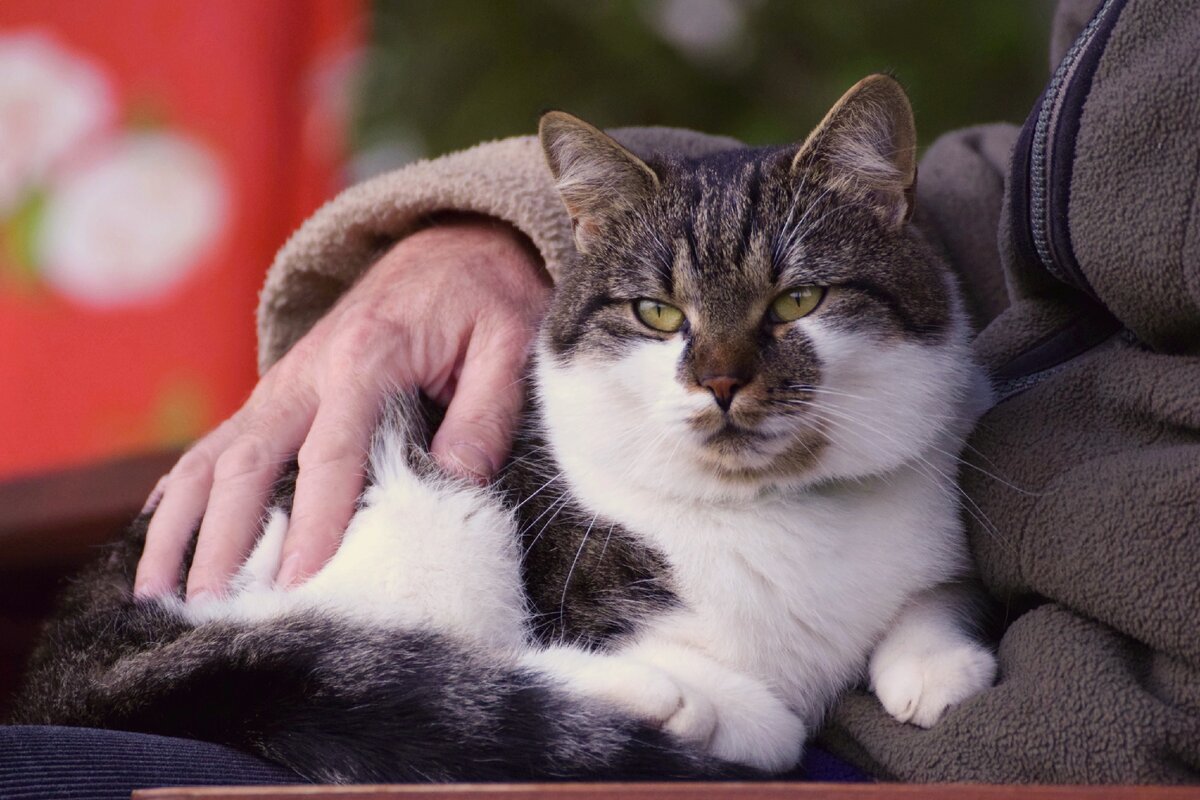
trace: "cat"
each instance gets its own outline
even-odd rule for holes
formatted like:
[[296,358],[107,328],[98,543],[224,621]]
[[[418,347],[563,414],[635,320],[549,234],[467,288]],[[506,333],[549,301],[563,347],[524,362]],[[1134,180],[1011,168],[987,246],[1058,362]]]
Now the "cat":
[[923,727],[993,682],[996,658],[974,635],[962,581],[970,571],[955,479],[958,450],[991,394],[970,353],[968,323],[954,278],[912,225],[916,135],[907,96],[892,78],[874,74],[851,88],[800,146],[737,149],[699,158],[639,157],[596,128],[563,112],[548,112],[539,123],[540,142],[574,229],[578,257],[565,267],[536,344],[532,403],[508,466],[490,488],[471,486],[439,472],[426,453],[430,423],[418,398],[403,393],[381,422],[369,455],[369,483],[337,553],[315,577],[293,590],[272,586],[290,510],[286,477],[254,549],[227,596],[198,603],[133,600],[131,584],[147,518],[72,588],[34,659],[18,721],[115,727],[227,742],[287,765],[308,779],[330,782],[584,778],[696,778],[781,773],[797,765],[805,742],[843,691],[865,678],[891,716]]

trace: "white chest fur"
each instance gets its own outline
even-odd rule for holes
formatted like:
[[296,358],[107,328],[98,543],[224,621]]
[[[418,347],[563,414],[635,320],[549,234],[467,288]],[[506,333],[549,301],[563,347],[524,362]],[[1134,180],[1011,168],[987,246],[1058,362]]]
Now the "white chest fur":
[[608,486],[594,473],[574,487],[586,504],[621,523],[668,559],[672,587],[682,602],[679,610],[650,621],[640,637],[666,641],[697,650],[738,672],[753,675],[773,687],[803,719],[813,723],[827,708],[832,696],[861,674],[871,648],[911,595],[962,573],[966,559],[955,507],[946,497],[947,486],[919,470],[903,468],[882,478],[857,484],[732,504],[666,502],[660,497],[640,496],[636,488]]
[[646,342],[617,359],[560,364],[543,348],[538,365],[538,388],[554,452],[582,505],[622,525],[666,557],[681,609],[649,623],[642,636],[688,647],[734,670],[763,680],[808,722],[820,717],[836,693],[863,672],[872,648],[916,593],[964,574],[967,561],[954,481],[956,453],[974,416],[977,377],[962,347],[931,348],[911,343],[885,344],[811,323],[806,328],[825,370],[819,397],[832,434],[811,484],[788,488],[739,487],[714,475],[690,450],[699,446],[685,424],[689,415],[712,401],[703,393],[689,392],[676,377],[682,341]]

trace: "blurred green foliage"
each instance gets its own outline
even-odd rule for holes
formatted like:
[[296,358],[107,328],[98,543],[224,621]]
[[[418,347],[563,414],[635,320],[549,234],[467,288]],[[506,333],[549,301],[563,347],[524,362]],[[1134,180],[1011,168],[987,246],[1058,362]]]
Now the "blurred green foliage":
[[1048,0],[537,0],[375,0],[372,45],[367,61],[355,143],[360,151],[401,141],[412,154],[433,155],[488,139],[533,131],[540,112],[551,107],[569,110],[601,126],[672,125],[731,135],[757,145],[801,139],[845,89],[867,73],[890,70],[910,91],[923,145],[948,129],[989,121],[1022,121],[1048,77],[1047,46],[1052,5]]

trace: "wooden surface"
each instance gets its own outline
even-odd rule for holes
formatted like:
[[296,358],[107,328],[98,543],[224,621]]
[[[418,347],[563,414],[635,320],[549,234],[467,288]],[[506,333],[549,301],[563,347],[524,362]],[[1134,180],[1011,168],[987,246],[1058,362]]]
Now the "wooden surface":
[[620,800],[674,800],[732,798],[739,800],[1192,800],[1200,799],[1200,787],[1158,787],[1152,786],[1090,787],[960,784],[919,785],[915,784],[718,783],[614,784],[527,784],[323,787],[319,786],[275,787],[223,787],[154,789],[134,792],[133,800],[318,800],[323,797],[336,800],[520,800],[563,798],[567,800],[600,800],[605,797]]
[[178,460],[178,450],[139,455],[43,474],[0,481],[0,569],[13,570],[35,565],[58,564],[74,565],[87,556],[95,546],[116,536],[140,510],[155,482]]

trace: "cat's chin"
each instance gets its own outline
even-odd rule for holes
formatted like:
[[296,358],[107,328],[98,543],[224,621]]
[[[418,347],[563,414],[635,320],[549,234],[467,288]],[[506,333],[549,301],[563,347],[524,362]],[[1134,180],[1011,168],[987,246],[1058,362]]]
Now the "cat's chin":
[[775,487],[782,483],[792,485],[805,482],[805,476],[814,472],[826,440],[824,434],[814,427],[789,425],[783,430],[765,424],[747,425],[728,419],[718,426],[711,426],[706,430],[694,430],[698,440],[694,449],[697,462],[718,480],[742,487],[755,485]]

